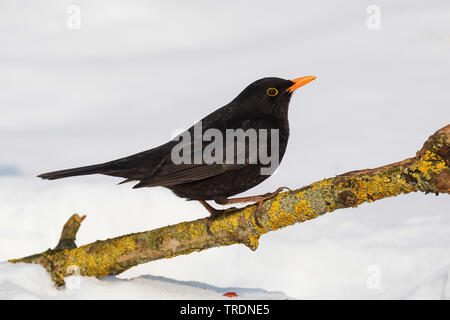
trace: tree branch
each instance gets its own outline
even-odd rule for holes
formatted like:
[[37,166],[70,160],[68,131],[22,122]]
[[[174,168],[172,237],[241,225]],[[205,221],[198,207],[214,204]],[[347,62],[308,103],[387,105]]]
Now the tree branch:
[[60,251],[66,249],[73,249],[77,248],[75,242],[76,238],[76,234],[78,231],[82,221],[87,217],[85,215],[81,217],[77,214],[73,214],[69,219],[64,226],[61,235],[60,239],[57,245],[54,250]]
[[73,215],[64,227],[60,242],[56,248],[42,253],[19,259],[9,260],[14,262],[38,263],[45,267],[58,286],[64,284],[64,277],[70,275],[71,266],[78,266],[82,275],[99,277],[118,274],[136,265],[163,258],[167,258],[215,247],[236,244],[244,244],[252,250],[257,250],[260,235],[297,223],[312,219],[337,209],[357,206],[363,203],[417,191],[428,193],[450,193],[450,125],[446,125],[429,138],[415,157],[399,162],[377,168],[349,172],[332,178],[322,180],[300,189],[282,193],[264,202],[258,219],[259,224],[255,222],[256,205],[251,205],[235,210],[228,210],[214,219],[208,233],[207,218],[172,225],[149,231],[121,236],[116,238],[99,241],[76,248],[74,241],[76,233],[84,216]]

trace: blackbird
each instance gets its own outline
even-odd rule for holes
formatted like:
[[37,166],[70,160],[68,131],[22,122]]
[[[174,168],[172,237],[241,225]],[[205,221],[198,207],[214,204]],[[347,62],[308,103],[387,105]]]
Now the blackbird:
[[[260,207],[262,201],[279,193],[283,188],[263,195],[237,198],[228,198],[243,192],[259,184],[269,177],[274,170],[267,172],[261,171],[268,166],[260,159],[254,159],[263,153],[270,154],[275,169],[284,156],[289,136],[288,107],[292,93],[300,87],[314,80],[315,76],[306,76],[292,80],[270,77],[255,81],[246,88],[233,100],[228,104],[210,114],[176,138],[158,147],[123,158],[105,163],[41,174],[37,177],[50,180],[82,175],[101,174],[125,178],[121,183],[139,181],[133,188],[162,186],[172,190],[177,196],[191,200],[199,200],[213,217],[223,210],[218,210],[209,205],[205,200],[213,200],[220,205],[256,201]],[[216,148],[211,148],[212,138],[204,139],[208,129],[214,129],[216,134],[226,135],[229,130],[249,132],[254,129],[255,135],[244,135],[244,139],[234,136],[220,145],[217,141]],[[197,159],[208,149],[216,162]],[[214,143],[220,136],[215,135]],[[175,147],[181,151],[174,153]],[[180,162],[180,155],[185,161]],[[266,129],[266,134],[261,133]]]

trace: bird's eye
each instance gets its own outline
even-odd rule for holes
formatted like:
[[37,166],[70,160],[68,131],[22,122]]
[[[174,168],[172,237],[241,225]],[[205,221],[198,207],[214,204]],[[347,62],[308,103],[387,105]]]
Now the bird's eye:
[[277,95],[278,94],[278,90],[274,88],[270,88],[267,90],[267,94],[272,97]]

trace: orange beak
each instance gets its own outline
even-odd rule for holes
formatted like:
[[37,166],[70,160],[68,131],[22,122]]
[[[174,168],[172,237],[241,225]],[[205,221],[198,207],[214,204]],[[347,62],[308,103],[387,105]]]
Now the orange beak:
[[316,77],[314,76],[304,76],[306,77],[302,77],[291,80],[294,84],[286,90],[287,93],[291,93],[297,89],[316,79]]

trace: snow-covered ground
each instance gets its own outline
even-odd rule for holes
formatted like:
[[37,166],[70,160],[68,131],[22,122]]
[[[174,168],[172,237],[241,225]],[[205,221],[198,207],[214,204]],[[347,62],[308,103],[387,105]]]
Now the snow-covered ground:
[[0,299],[178,299],[182,300],[189,299],[195,300],[206,299],[212,300],[243,299],[292,299],[281,292],[271,292],[261,289],[235,288],[222,288],[195,281],[179,281],[168,278],[148,275],[144,275],[130,279],[120,279],[116,277],[107,277],[100,279],[89,277],[73,276],[66,278],[66,286],[61,289],[56,288],[44,269],[38,265],[21,264],[15,265],[4,262],[0,264]]
[[[368,2],[360,1],[205,1],[126,1],[1,1],[0,5],[0,219],[0,261],[32,254],[56,245],[63,224],[73,212],[88,215],[78,234],[78,244],[207,216],[200,204],[181,200],[163,188],[132,190],[129,185],[115,186],[119,179],[97,176],[44,182],[34,178],[39,173],[109,160],[144,150],[166,141],[177,129],[184,128],[226,103],[251,82],[266,75],[291,78],[315,74],[318,79],[297,91],[290,107],[291,139],[282,165],[273,177],[244,195],[269,192],[284,184],[293,188],[344,172],[392,163],[414,155],[429,135],[450,122],[450,3],[446,1],[376,1],[381,11],[381,29],[369,30],[366,25]],[[262,236],[256,253],[239,244],[140,265],[112,279],[81,279],[77,289],[56,290],[40,266],[0,264],[0,298],[222,298],[225,291],[234,291],[242,298],[370,298],[450,298],[450,198],[446,195],[409,194],[331,213],[317,219]],[[77,4],[81,11],[81,30],[69,30],[66,25],[68,5]]]

